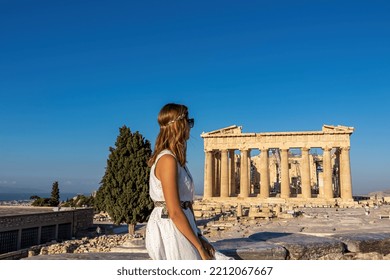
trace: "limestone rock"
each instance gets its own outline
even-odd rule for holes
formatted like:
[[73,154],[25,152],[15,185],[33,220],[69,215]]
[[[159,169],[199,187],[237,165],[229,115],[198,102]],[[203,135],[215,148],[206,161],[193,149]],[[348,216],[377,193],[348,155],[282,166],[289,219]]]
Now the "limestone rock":
[[63,254],[75,253],[78,254],[82,253],[101,252],[110,252],[111,248],[119,246],[131,238],[131,236],[127,234],[123,235],[104,235],[94,238],[90,239],[85,237],[80,240],[72,240],[66,241],[62,243],[57,243],[46,246],[42,245],[32,247],[29,254],[33,255],[33,254],[37,255],[38,253],[42,255]]
[[276,245],[271,243],[263,242],[258,242],[251,240],[247,238],[238,238],[234,239],[227,239],[215,242],[213,246],[224,254],[228,256],[232,257],[236,259],[251,260],[282,260],[286,259],[287,255],[287,251],[281,246]]
[[385,255],[390,254],[390,233],[353,233],[349,234],[333,236],[346,244],[347,250],[351,252],[362,253],[367,253],[376,252]]
[[345,245],[340,241],[336,239],[321,237],[312,236],[296,233],[292,234],[286,233],[260,232],[252,235],[248,238],[257,241],[265,241],[276,245],[283,246],[287,250],[289,255],[289,259],[296,260],[313,260],[323,258],[328,255],[330,256],[334,254],[343,254],[345,250]]

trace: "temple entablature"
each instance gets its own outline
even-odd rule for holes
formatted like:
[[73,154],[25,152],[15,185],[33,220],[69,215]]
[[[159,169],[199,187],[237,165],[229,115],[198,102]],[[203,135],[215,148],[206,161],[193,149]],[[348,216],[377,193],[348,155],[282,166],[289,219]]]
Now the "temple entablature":
[[227,149],[254,149],[282,147],[287,148],[295,148],[304,147],[308,148],[313,147],[350,147],[350,136],[353,132],[354,129],[350,127],[340,126],[334,126],[324,125],[322,131],[287,132],[248,133],[242,133],[241,131],[242,127],[234,125],[207,133],[202,133],[201,136],[204,140],[205,150],[219,149],[222,144]]

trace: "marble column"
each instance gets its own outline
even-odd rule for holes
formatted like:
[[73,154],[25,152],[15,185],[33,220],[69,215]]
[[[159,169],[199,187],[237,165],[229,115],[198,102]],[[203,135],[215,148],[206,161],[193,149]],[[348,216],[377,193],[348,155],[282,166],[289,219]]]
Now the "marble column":
[[222,150],[221,153],[221,197],[228,197],[229,195],[229,174],[228,155],[228,150]]
[[340,170],[340,162],[341,149],[339,148],[337,148],[335,154],[336,155],[335,162],[335,167],[334,172],[336,179],[335,177],[335,182],[334,193],[335,197],[341,197],[341,192],[340,185],[341,187]]
[[214,154],[214,181],[215,179],[214,188],[214,192],[213,190],[214,196],[220,196],[220,152],[218,151],[217,150]]
[[250,196],[252,192],[252,183],[251,168],[252,170],[250,151],[252,150],[248,150],[248,176],[247,174],[248,178],[248,196]]
[[268,198],[270,193],[270,189],[269,170],[269,150],[264,148],[265,149],[261,149],[260,160],[260,193],[259,197],[264,198]]
[[230,196],[235,196],[236,194],[235,174],[235,154],[234,150],[229,150],[230,164],[230,173],[229,184]]
[[241,150],[240,169],[240,197],[249,197],[249,191],[248,164],[248,150]]
[[211,198],[213,195],[213,180],[214,182],[213,174],[213,170],[214,160],[213,151],[206,151],[206,168],[205,175],[206,175],[204,187],[204,198]]
[[288,154],[288,149],[281,149],[281,198],[286,198],[290,197],[290,190],[289,173]]
[[326,146],[323,150],[323,170],[324,190],[324,198],[329,199],[333,198],[332,179],[332,171],[333,171],[332,167],[331,154],[331,148],[327,147]]
[[311,198],[311,179],[310,166],[309,149],[305,147],[301,149],[302,158],[301,165],[302,166],[301,171],[301,181],[302,197],[305,198]]
[[350,147],[342,147],[341,150],[340,161],[341,159],[340,166],[341,188],[341,198],[344,200],[350,200],[353,198],[352,195],[352,181],[351,177],[350,158]]

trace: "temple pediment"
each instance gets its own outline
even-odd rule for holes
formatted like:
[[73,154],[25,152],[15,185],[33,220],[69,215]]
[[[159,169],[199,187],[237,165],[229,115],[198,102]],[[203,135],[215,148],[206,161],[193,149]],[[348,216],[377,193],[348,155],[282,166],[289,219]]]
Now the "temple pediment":
[[242,134],[242,126],[233,125],[228,127],[227,127],[216,130],[209,132],[205,133],[204,131],[201,135],[202,137],[206,136],[221,135],[233,135]]
[[348,132],[352,133],[354,131],[354,127],[350,127],[338,125],[339,126],[328,125],[324,124],[322,128],[322,131],[325,132]]

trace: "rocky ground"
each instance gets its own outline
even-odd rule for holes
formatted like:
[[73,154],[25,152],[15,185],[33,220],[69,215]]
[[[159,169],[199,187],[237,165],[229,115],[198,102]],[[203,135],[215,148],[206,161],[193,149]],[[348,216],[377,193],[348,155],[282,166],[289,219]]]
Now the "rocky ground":
[[[363,208],[302,208],[293,215],[288,215],[283,218],[265,219],[251,219],[243,217],[238,218],[227,215],[220,215],[214,218],[199,220],[199,225],[203,232],[216,248],[224,253],[237,259],[274,259],[278,260],[287,259],[313,259],[322,260],[326,259],[339,260],[355,259],[386,260],[390,259],[390,205],[384,205],[379,207]],[[148,259],[142,238],[133,238],[126,234],[113,234],[92,238],[86,238],[79,240],[68,241],[62,244],[54,244],[31,251],[29,259]],[[140,235],[144,235],[144,225],[140,225],[136,230]]]
[[[380,260],[385,259],[390,259],[390,221],[389,216],[390,206],[384,205],[379,207],[365,208],[302,208],[294,218],[278,218],[267,220],[249,220],[243,219],[237,222],[231,221],[216,221],[215,224],[222,223],[231,225],[228,230],[210,231],[206,226],[207,237],[214,242],[214,246],[237,259],[368,259]],[[234,243],[236,248],[232,248]]]
[[[390,221],[389,217],[390,209],[390,205],[385,205],[375,208],[370,208],[368,212],[363,208],[301,208],[297,213],[296,217],[268,219],[270,220],[258,219],[250,220],[244,219],[238,222],[231,222],[227,221],[224,223],[232,226],[227,230],[216,231],[208,233],[209,240],[217,241],[221,239],[247,237],[258,232],[300,233],[308,235],[319,236],[329,236],[342,233],[383,233],[390,232]],[[222,221],[216,221],[215,224],[217,225]]]

